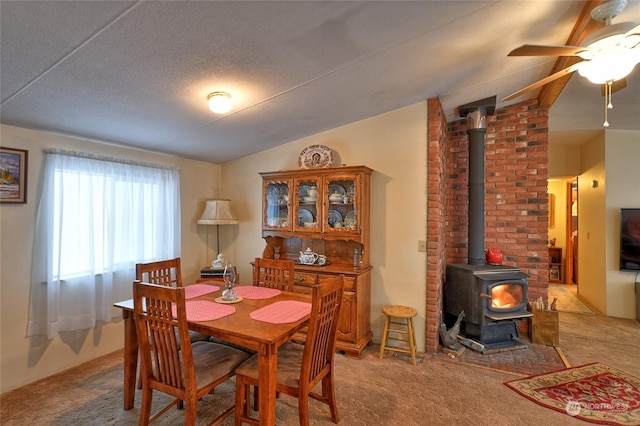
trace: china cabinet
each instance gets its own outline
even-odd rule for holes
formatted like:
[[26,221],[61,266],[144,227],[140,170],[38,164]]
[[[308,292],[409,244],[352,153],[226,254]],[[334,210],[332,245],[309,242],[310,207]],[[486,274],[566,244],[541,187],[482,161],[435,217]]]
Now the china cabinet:
[[[344,292],[338,328],[337,349],[345,352],[346,356],[359,358],[361,352],[371,340],[370,319],[370,296],[371,266],[369,262],[370,206],[370,177],[373,170],[365,166],[347,166],[335,168],[306,169],[261,173],[263,202],[262,235],[266,242],[262,257],[288,259],[296,262],[295,274],[296,290],[304,291],[304,285],[314,283],[318,275],[343,275],[345,280]],[[326,258],[326,264],[302,265],[297,262],[302,253],[308,249]]]

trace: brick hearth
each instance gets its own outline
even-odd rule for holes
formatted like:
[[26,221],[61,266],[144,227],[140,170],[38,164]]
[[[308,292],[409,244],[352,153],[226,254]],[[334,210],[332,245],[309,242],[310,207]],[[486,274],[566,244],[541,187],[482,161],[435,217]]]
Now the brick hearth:
[[[495,115],[488,117],[485,150],[485,246],[500,248],[505,255],[505,265],[516,266],[530,275],[528,295],[529,300],[547,297],[548,279],[548,199],[547,190],[548,168],[548,108],[539,108],[536,99],[495,110]],[[468,145],[466,119],[447,123],[438,97],[428,99],[427,171],[427,283],[426,318],[426,353],[437,352],[442,308],[442,295],[446,263],[467,263]]]

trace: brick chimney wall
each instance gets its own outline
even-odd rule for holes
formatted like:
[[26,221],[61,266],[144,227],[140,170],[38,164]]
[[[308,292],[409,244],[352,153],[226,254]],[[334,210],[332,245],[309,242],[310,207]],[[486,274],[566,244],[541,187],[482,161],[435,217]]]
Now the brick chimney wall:
[[437,349],[443,302],[442,298],[445,269],[447,261],[446,254],[446,239],[447,207],[444,195],[447,191],[449,160],[447,153],[447,125],[445,116],[438,98],[428,99],[427,195],[427,261],[426,324],[425,328],[426,338],[426,353],[434,353]]
[[[529,275],[529,301],[542,297],[546,302],[548,286],[548,200],[547,189],[548,167],[548,108],[539,108],[536,100],[530,100],[496,110],[495,115],[488,117],[485,145],[485,246],[500,248],[505,255],[505,265],[516,266]],[[442,306],[442,293],[446,263],[467,263],[468,205],[468,141],[466,119],[447,123],[438,98],[428,99],[427,242],[427,279],[426,352],[437,352]]]

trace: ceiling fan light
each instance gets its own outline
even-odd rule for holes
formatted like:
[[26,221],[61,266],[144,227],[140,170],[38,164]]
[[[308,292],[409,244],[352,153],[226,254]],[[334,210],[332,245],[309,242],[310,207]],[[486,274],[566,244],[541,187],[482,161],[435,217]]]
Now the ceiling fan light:
[[613,52],[609,54],[604,54],[592,60],[581,62],[578,71],[579,74],[595,84],[602,84],[619,80],[629,75],[637,63],[637,58],[624,52]]
[[228,112],[231,110],[232,104],[231,95],[225,92],[213,92],[208,96],[209,102],[209,107],[211,111],[217,114],[223,114]]
[[637,24],[630,22],[615,23],[617,24],[608,25],[600,29],[595,31],[584,38],[581,43],[581,46],[596,50],[610,48],[625,42],[625,38],[629,36],[628,32],[633,30]]

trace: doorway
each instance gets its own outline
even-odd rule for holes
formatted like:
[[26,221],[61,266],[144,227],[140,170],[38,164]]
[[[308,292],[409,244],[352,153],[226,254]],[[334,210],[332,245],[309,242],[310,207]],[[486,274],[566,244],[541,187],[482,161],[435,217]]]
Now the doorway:
[[579,213],[578,190],[578,182],[576,178],[566,182],[566,194],[567,198],[565,219],[566,217],[566,248],[567,246],[566,263],[565,284],[571,284],[576,285],[576,290],[578,283],[578,225]]

